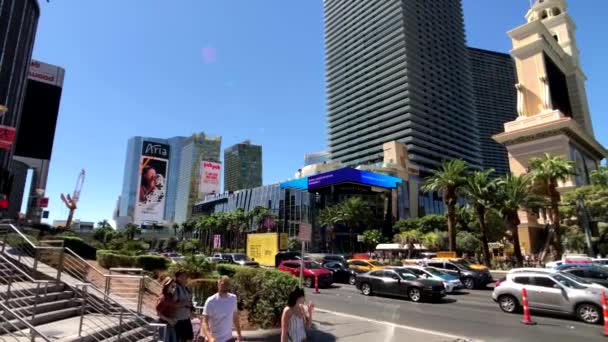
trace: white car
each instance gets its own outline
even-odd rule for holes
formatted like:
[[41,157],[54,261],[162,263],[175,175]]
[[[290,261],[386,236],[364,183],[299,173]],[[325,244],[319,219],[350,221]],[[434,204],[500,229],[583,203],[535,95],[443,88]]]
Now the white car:
[[440,281],[443,283],[447,293],[451,293],[456,290],[464,289],[464,286],[459,278],[438,270],[438,269],[431,267],[414,266],[406,265],[408,266],[398,267],[400,269],[404,269],[414,274],[420,278]]

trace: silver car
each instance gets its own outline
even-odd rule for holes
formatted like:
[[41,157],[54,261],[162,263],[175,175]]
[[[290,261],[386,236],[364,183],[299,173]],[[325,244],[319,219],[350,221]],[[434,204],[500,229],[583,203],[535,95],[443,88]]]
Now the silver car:
[[528,296],[529,308],[534,310],[572,315],[587,323],[596,324],[602,321],[601,293],[603,289],[573,275],[556,271],[552,272],[544,272],[519,270],[509,273],[504,281],[498,281],[492,295],[493,300],[498,303],[500,308],[505,312],[510,313],[520,312],[522,308],[522,288],[526,288]]

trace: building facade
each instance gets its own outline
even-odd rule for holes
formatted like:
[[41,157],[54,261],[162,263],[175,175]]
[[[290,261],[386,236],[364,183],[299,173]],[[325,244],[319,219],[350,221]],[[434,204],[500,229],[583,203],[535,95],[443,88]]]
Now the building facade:
[[0,2],[0,45],[1,49],[0,68],[0,115],[0,123],[3,136],[6,136],[8,141],[3,141],[0,150],[0,195],[4,198],[10,195],[14,176],[11,166],[13,159],[13,143],[16,134],[19,130],[19,124],[25,96],[28,70],[30,64],[40,11],[38,0],[7,0]]
[[224,152],[224,173],[225,191],[235,191],[243,189],[248,189],[258,187],[262,185],[262,146],[258,145],[253,145],[250,141],[246,141],[226,148]]
[[310,165],[326,163],[330,161],[330,156],[329,152],[325,151],[321,151],[323,152],[319,152],[309,153],[305,154],[304,162],[304,166],[308,166]]
[[513,58],[507,54],[468,47],[470,61],[476,109],[480,137],[482,165],[484,169],[494,168],[496,175],[506,174],[510,172],[507,152],[505,147],[493,140],[492,136],[502,132],[505,123],[515,120],[517,116],[517,93],[514,85],[518,82]]
[[[191,215],[193,205],[197,202],[203,199],[205,195],[220,192],[221,180],[219,176],[221,173],[220,157],[221,153],[221,137],[217,136],[210,136],[204,133],[196,134],[184,141],[181,151],[178,182],[175,203],[175,212],[174,216],[167,219],[173,222],[180,223],[185,222]],[[213,183],[205,187],[204,181],[210,177],[205,177],[207,169],[216,170],[213,174],[218,176],[213,178]]]
[[462,5],[460,0],[411,0],[355,1],[327,0],[324,2],[325,30],[326,82],[328,103],[329,149],[332,159],[350,165],[383,162],[383,143],[395,140],[406,144],[412,161],[424,173],[437,167],[443,159],[462,158],[475,167],[482,166],[468,53],[466,48]]

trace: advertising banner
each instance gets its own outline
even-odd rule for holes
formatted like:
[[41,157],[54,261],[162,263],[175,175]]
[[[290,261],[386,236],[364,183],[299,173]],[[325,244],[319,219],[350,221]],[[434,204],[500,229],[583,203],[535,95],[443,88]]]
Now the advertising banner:
[[139,167],[139,186],[134,216],[134,223],[140,225],[144,224],[159,223],[163,221],[164,215],[166,196],[166,181],[167,177],[170,148],[168,145],[153,142],[145,141],[143,143],[141,160]]
[[247,255],[263,266],[275,267],[275,257],[279,250],[279,234],[275,233],[256,233],[247,235]]
[[0,125],[0,149],[9,150],[11,150],[14,140],[15,140],[16,130],[14,127]]
[[216,233],[213,237],[213,249],[215,249],[216,250],[221,248],[221,235],[217,234]]
[[29,71],[28,76],[30,79],[49,84],[61,87],[63,86],[65,71],[63,68],[57,66],[34,60],[32,60]]
[[199,198],[202,199],[207,195],[220,193],[221,168],[221,164],[214,162],[205,161],[201,161],[200,165],[199,188]]
[[49,202],[49,198],[47,197],[42,197],[44,198],[40,198],[39,205],[40,208],[48,208]]

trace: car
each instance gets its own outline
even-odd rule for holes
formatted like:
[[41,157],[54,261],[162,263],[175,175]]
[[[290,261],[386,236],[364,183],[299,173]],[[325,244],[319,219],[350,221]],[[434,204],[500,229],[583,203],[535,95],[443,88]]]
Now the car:
[[588,267],[570,267],[566,268],[561,272],[572,274],[578,277],[593,283],[601,285],[604,287],[608,287],[608,270],[600,266],[592,266]]
[[322,262],[324,264],[332,261],[336,261],[341,263],[345,266],[348,267],[347,262],[350,259],[346,256],[337,254],[328,254],[323,257]]
[[[299,252],[287,251],[283,251],[278,253],[275,255],[275,267],[278,267],[281,263],[282,261],[291,260],[302,260],[301,253]],[[308,256],[304,256],[304,260],[311,260]]]
[[318,278],[319,287],[328,287],[332,285],[333,281],[333,272],[324,268],[319,263],[312,261],[292,260],[288,260],[283,262],[279,265],[278,269],[289,273],[297,277],[300,277],[300,272],[303,262],[303,280],[304,286],[311,288],[315,286],[315,278]]
[[467,260],[463,258],[434,258],[430,260],[437,261],[445,261],[458,262],[463,264],[474,270],[488,270],[488,267],[484,265],[472,263]]
[[583,254],[564,254],[561,260],[547,263],[545,266],[547,268],[556,268],[562,265],[573,264],[593,264],[593,259]]
[[602,321],[602,315],[601,294],[604,290],[600,287],[595,287],[574,275],[562,272],[522,272],[507,273],[505,280],[496,283],[495,288],[492,294],[492,299],[497,302],[501,310],[507,313],[516,313],[522,310],[522,289],[526,287],[529,306],[531,310],[572,315],[586,323],[597,324]]
[[407,270],[419,277],[425,279],[430,279],[440,281],[444,284],[447,293],[451,293],[456,290],[459,290],[464,288],[463,284],[459,278],[450,274],[441,271],[433,267],[411,266],[406,266],[402,267],[398,267]]
[[460,279],[466,289],[482,288],[493,281],[489,270],[475,270],[463,263],[453,261],[441,260],[428,260],[421,263],[427,267],[433,267],[441,271],[457,277]]
[[222,258],[225,262],[239,265],[244,266],[255,267],[259,267],[259,263],[249,259],[248,255],[241,253],[221,253],[212,255],[215,258]]
[[374,294],[399,296],[408,298],[414,302],[419,302],[425,299],[442,299],[446,294],[443,282],[419,278],[407,270],[399,269],[381,269],[357,275],[356,282],[356,288],[361,291],[364,295],[369,296]]
[[224,258],[216,257],[207,257],[206,260],[211,263],[216,263],[220,264],[223,263],[227,263],[229,262],[223,259]]
[[605,267],[608,267],[608,259],[606,258],[594,258],[593,261],[594,264]]
[[337,261],[331,261],[323,264],[323,267],[333,272],[333,278],[334,282],[345,283],[352,285],[356,285],[356,280],[357,272],[354,270],[347,267],[342,263]]
[[169,257],[169,258],[173,264],[175,264],[186,259],[185,258],[184,256],[172,256],[174,257]]
[[354,270],[359,273],[360,273],[366,272],[374,270],[379,270],[384,268],[386,267],[377,261],[373,260],[349,259],[351,260],[347,260],[347,264],[349,268]]

